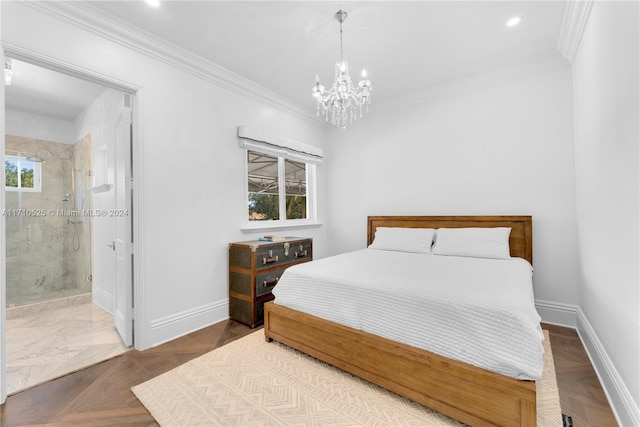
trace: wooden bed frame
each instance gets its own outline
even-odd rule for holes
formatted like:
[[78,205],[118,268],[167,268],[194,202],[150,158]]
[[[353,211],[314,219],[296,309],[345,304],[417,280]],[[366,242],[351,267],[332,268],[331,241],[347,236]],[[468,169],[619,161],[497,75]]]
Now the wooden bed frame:
[[[308,354],[469,425],[476,426],[536,426],[536,389],[534,381],[518,380],[429,352],[278,305],[277,301],[265,304],[264,332],[266,341],[275,340]],[[376,227],[447,228],[472,227],[511,227],[510,244],[511,255],[532,261],[532,218],[527,216],[368,216],[367,244],[372,243]]]

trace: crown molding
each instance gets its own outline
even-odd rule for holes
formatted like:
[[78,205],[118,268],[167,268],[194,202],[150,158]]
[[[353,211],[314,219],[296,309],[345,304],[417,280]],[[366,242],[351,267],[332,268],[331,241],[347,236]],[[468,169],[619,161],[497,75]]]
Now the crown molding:
[[136,52],[174,67],[240,95],[250,98],[275,109],[316,125],[322,125],[314,115],[306,112],[294,103],[280,95],[215,63],[167,41],[155,35],[134,27],[120,20],[85,2],[71,1],[46,1],[44,2],[21,2],[24,4],[83,30],[97,35]]
[[81,79],[90,81],[99,85],[112,88],[128,94],[132,94],[142,88],[111,77],[61,61],[57,59],[28,50],[9,42],[2,41],[2,46],[6,56],[36,65]]
[[479,90],[497,86],[513,80],[531,77],[562,68],[568,67],[569,63],[555,50],[551,50],[545,53],[487,72],[469,75],[462,78],[456,78],[404,96],[398,96],[381,101],[371,108],[369,116],[385,115],[402,111],[411,108],[419,107],[435,100],[448,98],[462,95]]
[[557,50],[572,64],[575,58],[595,0],[568,0],[565,5],[565,9],[562,23],[560,36],[558,41]]

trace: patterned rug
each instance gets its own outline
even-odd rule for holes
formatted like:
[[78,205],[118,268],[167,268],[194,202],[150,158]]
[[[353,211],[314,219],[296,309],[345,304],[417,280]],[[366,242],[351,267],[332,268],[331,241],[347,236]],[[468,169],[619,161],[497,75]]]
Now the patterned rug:
[[[134,393],[162,427],[230,426],[462,426],[458,422],[402,397],[281,344],[264,342],[264,332],[260,330],[217,349],[133,388]],[[538,426],[551,427],[563,426],[554,365],[548,335],[545,330],[545,366],[542,380],[537,382],[538,410]]]

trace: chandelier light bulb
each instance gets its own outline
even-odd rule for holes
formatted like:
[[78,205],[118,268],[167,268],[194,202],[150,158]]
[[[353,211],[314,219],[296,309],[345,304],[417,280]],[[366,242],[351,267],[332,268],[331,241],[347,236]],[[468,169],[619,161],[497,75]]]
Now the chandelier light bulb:
[[312,90],[312,96],[316,98],[320,98],[322,95],[324,91],[324,86],[320,85],[319,75],[316,75],[316,83]]
[[316,73],[316,83],[312,90],[312,94],[316,99],[317,106],[316,115],[324,114],[326,122],[331,116],[331,123],[344,131],[347,125],[363,116],[363,107],[367,113],[370,102],[371,82],[366,79],[367,73],[363,68],[362,79],[356,86],[349,77],[348,65],[343,56],[342,24],[347,19],[347,13],[341,9],[334,15],[340,24],[340,61],[335,64],[334,82],[330,89],[326,90],[320,83],[318,75]]

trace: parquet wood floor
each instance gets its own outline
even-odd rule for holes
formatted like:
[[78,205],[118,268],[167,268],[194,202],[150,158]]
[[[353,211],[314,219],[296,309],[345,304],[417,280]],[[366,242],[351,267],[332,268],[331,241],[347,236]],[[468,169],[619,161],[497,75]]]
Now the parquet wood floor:
[[[131,392],[130,388],[229,342],[254,331],[234,321],[224,321],[168,343],[142,352],[134,350],[112,359],[35,387],[9,397],[4,405],[0,406],[0,425],[8,427],[25,426],[81,426],[85,427],[132,426],[154,426],[158,425],[144,407]],[[615,420],[581,342],[574,330],[548,325],[543,326],[549,330],[556,367],[563,412],[572,416],[575,426],[596,426],[601,427],[616,426]]]
[[575,330],[558,326],[543,324],[543,328],[549,331],[559,390],[561,406],[563,413],[572,416],[574,426],[579,427],[583,426],[606,427],[618,425],[600,383],[588,357],[581,340]]

